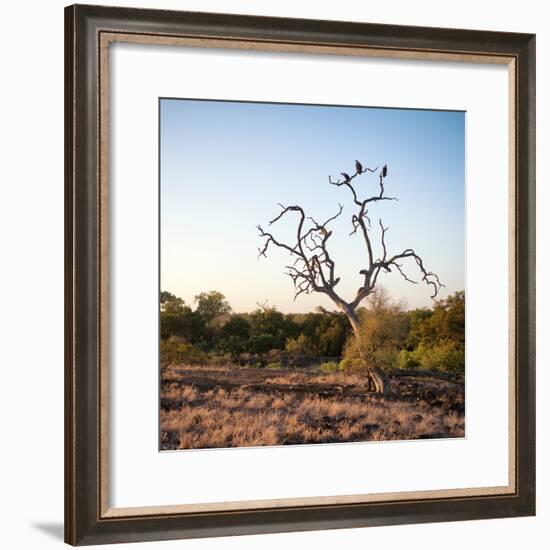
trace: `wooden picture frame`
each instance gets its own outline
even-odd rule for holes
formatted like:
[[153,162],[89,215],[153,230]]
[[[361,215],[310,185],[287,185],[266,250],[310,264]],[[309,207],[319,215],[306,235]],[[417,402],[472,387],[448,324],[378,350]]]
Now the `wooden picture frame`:
[[[535,36],[524,34],[214,14],[75,5],[65,9],[65,541],[77,545],[325,529],[535,515]],[[510,214],[512,265],[510,343],[512,362],[510,372],[510,482],[507,492],[483,489],[400,494],[398,499],[382,495],[370,498],[299,500],[213,509],[172,507],[110,508],[108,496],[108,346],[109,342],[108,293],[108,170],[108,48],[117,41],[145,44],[186,45],[295,52],[326,53],[505,64],[509,67],[512,129],[510,140],[512,208]]]

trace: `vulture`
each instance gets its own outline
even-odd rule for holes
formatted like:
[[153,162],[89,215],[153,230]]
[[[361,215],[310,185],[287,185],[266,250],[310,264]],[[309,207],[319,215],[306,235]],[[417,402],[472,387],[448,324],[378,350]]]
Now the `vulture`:
[[350,178],[349,174],[341,172],[341,174],[344,178],[346,182],[349,182],[351,178]]
[[387,175],[387,165],[384,165],[384,166],[382,170],[382,176],[384,179]]
[[363,168],[361,163],[357,160],[355,160],[355,167],[358,174],[362,173]]

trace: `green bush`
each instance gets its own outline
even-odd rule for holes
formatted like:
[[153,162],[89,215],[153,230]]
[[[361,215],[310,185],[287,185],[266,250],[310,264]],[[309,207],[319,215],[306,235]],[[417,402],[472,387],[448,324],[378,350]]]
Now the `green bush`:
[[346,365],[345,370],[362,370],[367,367],[380,369],[384,371],[392,371],[397,365],[400,352],[405,346],[408,330],[408,321],[407,314],[399,304],[392,301],[384,292],[381,291],[372,295],[368,304],[370,308],[359,311],[360,323],[359,334],[360,344],[353,333],[349,337],[344,348],[344,359],[348,359],[352,362]]
[[297,338],[287,338],[285,346],[286,351],[291,353],[298,354],[308,355],[312,354],[307,337],[303,334],[300,334]]
[[160,358],[162,367],[171,364],[204,364],[208,362],[208,355],[195,347],[191,344],[186,342],[181,342],[180,339],[172,337],[166,340],[162,340],[160,346]]
[[344,357],[339,363],[339,370],[347,372],[360,372],[363,368],[363,364],[360,358]]
[[397,362],[397,367],[402,370],[413,370],[419,368],[420,364],[415,353],[407,350],[401,350],[398,357]]
[[248,316],[251,328],[251,336],[248,343],[248,351],[256,353],[265,353],[272,349],[283,349],[287,336],[295,336],[292,320],[277,310],[273,307],[260,307]]
[[266,368],[271,369],[283,369],[284,367],[282,363],[280,362],[274,362],[267,364]]
[[351,328],[348,320],[344,314],[326,310],[322,307],[318,307],[316,312],[311,312],[301,316],[298,325],[299,331],[299,335],[295,336],[292,343],[287,340],[287,350],[310,355],[329,357],[341,356],[343,347]]
[[250,338],[247,345],[249,350],[253,353],[266,353],[270,350],[274,348],[275,344],[273,336],[267,333],[261,333],[263,334],[254,335]]
[[340,370],[339,363],[332,361],[328,362],[321,363],[320,367],[320,371],[324,373],[329,373],[336,372]]
[[353,370],[353,362],[351,358],[343,358],[339,363],[339,370],[344,371],[349,371]]
[[464,346],[455,342],[447,341],[443,341],[431,346],[424,344],[420,344],[414,352],[414,356],[419,363],[421,368],[425,370],[431,370],[454,373],[463,373],[465,360],[464,355]]
[[231,336],[224,338],[220,338],[217,344],[217,350],[223,354],[230,354],[234,356],[237,356],[244,351],[246,342],[244,342],[235,336]]

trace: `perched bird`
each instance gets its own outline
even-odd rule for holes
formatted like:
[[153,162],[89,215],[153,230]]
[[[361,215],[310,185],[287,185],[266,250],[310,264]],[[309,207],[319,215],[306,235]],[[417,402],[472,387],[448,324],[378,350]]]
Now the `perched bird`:
[[344,178],[346,182],[349,182],[351,178],[350,178],[349,174],[345,173],[342,172],[341,174]]
[[387,175],[387,165],[384,165],[383,169],[382,170],[382,177],[384,177],[384,179]]
[[355,160],[355,167],[358,174],[362,173],[363,168],[361,163],[357,160]]

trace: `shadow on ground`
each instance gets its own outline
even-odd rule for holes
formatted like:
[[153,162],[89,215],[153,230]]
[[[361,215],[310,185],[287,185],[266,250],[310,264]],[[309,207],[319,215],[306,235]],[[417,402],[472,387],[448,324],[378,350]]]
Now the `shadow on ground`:
[[37,522],[30,525],[35,529],[43,533],[56,540],[63,541],[64,539],[64,527],[62,523]]

